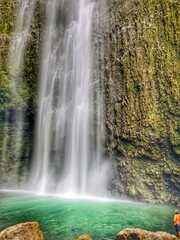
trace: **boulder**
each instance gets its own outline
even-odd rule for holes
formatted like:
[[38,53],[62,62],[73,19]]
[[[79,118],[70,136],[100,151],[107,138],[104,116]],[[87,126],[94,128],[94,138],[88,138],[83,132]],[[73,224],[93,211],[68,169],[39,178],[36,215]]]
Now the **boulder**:
[[36,240],[44,240],[44,238],[41,230],[40,229],[39,223],[35,222],[26,222],[28,223],[23,223],[15,225],[6,229],[1,232],[0,233],[0,240]]
[[123,230],[116,235],[116,239],[119,240],[177,240],[179,239],[175,236],[168,233],[159,231],[160,232],[153,232],[140,229],[133,229],[127,228]]
[[83,234],[85,235],[80,235],[78,238],[78,240],[93,240],[89,235]]

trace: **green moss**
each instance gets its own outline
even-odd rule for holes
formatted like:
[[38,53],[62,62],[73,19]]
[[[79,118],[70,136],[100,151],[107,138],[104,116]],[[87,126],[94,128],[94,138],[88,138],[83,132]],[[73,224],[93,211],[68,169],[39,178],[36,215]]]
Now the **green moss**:
[[175,146],[177,147],[173,147],[173,149],[177,155],[180,155],[180,146]]
[[[34,118],[37,108],[37,95],[39,67],[39,60],[42,28],[44,19],[44,10],[45,4],[41,1],[37,1],[35,15],[30,28],[30,32],[25,50],[25,61],[16,72],[9,64],[9,50],[12,39],[12,33],[15,29],[15,25],[17,1],[13,0],[0,0],[0,68],[0,131],[1,135],[0,144],[0,175],[2,176],[0,179],[0,185],[5,183],[6,185],[17,185],[24,177],[30,164],[30,160],[32,155],[32,148],[34,136],[33,137],[34,129]],[[23,122],[20,116],[24,116]]]
[[[180,192],[179,184],[174,184],[171,177],[165,178],[164,173],[171,173],[174,178],[179,174],[179,148],[180,144],[179,117],[179,91],[180,87],[179,76],[180,75],[178,50],[179,48],[179,17],[178,10],[179,4],[177,0],[171,1],[165,0],[135,1],[131,0],[123,1],[110,0],[109,5],[110,25],[109,32],[104,31],[105,57],[108,61],[105,65],[106,70],[105,87],[107,93],[105,101],[108,101],[106,112],[107,114],[108,128],[113,129],[114,142],[112,152],[117,153],[117,161],[125,161],[118,158],[127,158],[123,167],[119,169],[121,180],[126,179],[124,184],[128,186],[127,191],[130,195],[139,194],[141,199],[152,201],[177,201],[176,194]],[[136,164],[133,166],[136,170],[137,174],[128,166],[134,162],[136,158]],[[134,178],[142,188],[142,191],[134,184]],[[147,167],[147,171],[144,175],[143,172]],[[132,171],[132,174],[126,175]],[[106,142],[109,144],[110,140]]]

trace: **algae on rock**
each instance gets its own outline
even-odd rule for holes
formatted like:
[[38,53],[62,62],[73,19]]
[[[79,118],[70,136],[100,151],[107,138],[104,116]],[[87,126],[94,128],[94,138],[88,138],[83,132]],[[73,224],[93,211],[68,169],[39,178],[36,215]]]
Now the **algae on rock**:
[[[10,46],[13,36],[13,32],[15,28],[16,17],[17,13],[18,1],[10,0],[11,1],[4,0],[0,0],[0,45],[0,130],[1,134],[0,145],[0,185],[9,187],[18,186],[27,175],[27,168],[29,167],[32,154],[33,136],[34,120],[37,107],[37,92],[39,68],[39,60],[41,36],[43,21],[43,11],[44,5],[42,1],[37,1],[36,5],[36,9],[33,20],[31,24],[30,33],[26,44],[24,62],[21,70],[17,74],[13,75],[10,72],[9,56]],[[10,81],[14,81],[17,85],[17,89],[13,89]],[[20,116],[23,111],[23,123]]]
[[119,182],[125,186],[124,192],[117,189],[116,194],[122,195],[127,194],[133,198],[145,201],[174,203],[179,205],[180,199],[180,157],[179,153],[180,139],[179,123],[180,109],[180,86],[179,77],[180,73],[178,52],[179,48],[179,28],[178,1],[159,0],[139,1],[128,0],[126,1],[109,0],[109,29],[103,28],[102,31],[104,38],[106,65],[104,71],[106,72],[105,79],[105,86],[106,96],[105,100],[106,112],[106,122],[107,132],[111,133],[112,139],[109,134],[106,137],[106,150],[108,155],[114,153],[114,160],[115,164],[118,168]]

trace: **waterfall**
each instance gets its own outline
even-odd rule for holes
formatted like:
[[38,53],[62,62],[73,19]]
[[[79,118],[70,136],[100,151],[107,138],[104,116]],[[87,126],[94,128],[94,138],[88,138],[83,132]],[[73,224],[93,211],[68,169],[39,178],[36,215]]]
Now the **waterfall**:
[[30,182],[31,188],[43,193],[45,192],[58,193],[68,193],[82,195],[100,193],[104,182],[102,177],[105,173],[102,161],[100,133],[99,131],[103,124],[100,102],[101,94],[94,91],[95,84],[97,88],[99,83],[94,84],[93,77],[93,60],[92,41],[93,15],[95,7],[97,3],[93,0],[64,0],[60,1],[56,0],[47,0],[46,15],[47,20],[45,38],[43,49],[40,86],[39,103],[39,108],[36,135],[36,147],[34,155],[34,160],[30,177]]
[[[14,33],[12,37],[12,42],[10,47],[9,56],[10,75],[15,76],[22,70],[24,56],[24,52],[26,44],[29,34],[31,23],[33,17],[34,11],[35,0],[22,0],[24,1],[19,1],[19,5],[17,13],[16,23],[15,25],[16,27]],[[11,84],[15,84],[18,82],[12,81]],[[13,86],[16,91],[17,91],[17,87]]]

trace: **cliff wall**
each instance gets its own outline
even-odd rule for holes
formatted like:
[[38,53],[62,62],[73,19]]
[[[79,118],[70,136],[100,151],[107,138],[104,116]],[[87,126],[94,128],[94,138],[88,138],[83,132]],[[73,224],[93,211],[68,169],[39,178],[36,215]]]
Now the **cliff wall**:
[[[15,30],[16,17],[17,13],[18,1],[12,0],[0,0],[0,137],[0,186],[11,187],[19,186],[19,185],[26,177],[28,173],[28,170],[32,156],[32,152],[34,136],[34,122],[37,109],[39,64],[40,66],[39,58],[41,49],[42,31],[42,27],[44,19],[44,1],[37,1],[35,8],[35,14],[31,25],[29,34],[26,45],[24,61],[20,67],[18,72],[14,71],[14,75],[10,73],[9,58],[9,53],[10,45],[13,39],[13,33]],[[11,84],[12,80],[16,83],[15,88]]]
[[124,1],[118,0],[109,0],[108,5],[108,9],[109,21],[105,22],[102,32],[104,37],[102,47],[105,51],[102,61],[104,61],[105,101],[106,115],[106,154],[114,154],[114,165],[118,170],[117,175],[119,179],[119,183],[112,181],[114,194],[124,194],[130,196],[135,199],[140,199],[146,201],[157,202],[178,203],[180,199],[180,136],[179,127],[180,105],[179,59],[178,55],[179,45],[179,28],[178,1],[160,0],[128,0]]

